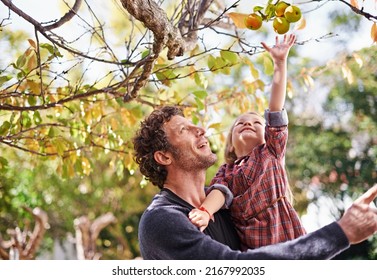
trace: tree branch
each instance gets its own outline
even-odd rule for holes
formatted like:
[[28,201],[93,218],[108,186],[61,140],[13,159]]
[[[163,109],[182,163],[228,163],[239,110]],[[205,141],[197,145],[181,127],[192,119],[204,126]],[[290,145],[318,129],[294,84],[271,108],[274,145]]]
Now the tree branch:
[[72,8],[61,18],[56,22],[53,24],[46,26],[44,26],[45,30],[51,30],[57,28],[61,26],[72,19],[76,14],[81,6],[82,0],[76,0]]
[[79,260],[90,260],[99,259],[100,254],[96,253],[96,246],[95,244],[101,230],[111,223],[115,223],[116,219],[113,214],[114,213],[109,212],[101,216],[96,219],[91,223],[87,216],[82,216],[74,220],[74,224],[76,233],[76,243],[77,255]]
[[371,14],[364,11],[363,8],[360,9],[343,0],[331,0],[334,1],[338,1],[348,6],[351,10],[357,14],[358,14],[364,17],[369,20],[375,19],[376,20],[377,20],[377,16],[375,16]]
[[[37,21],[13,4],[11,0],[0,0],[2,3],[15,13],[33,25],[37,31],[41,33],[44,37],[54,44],[71,53],[72,54],[99,62],[120,65],[131,65],[133,64],[129,61],[124,61],[120,63],[118,62],[110,61],[89,56],[79,51],[75,50],[56,40],[51,37],[47,32],[48,30],[50,33],[58,38],[60,37],[50,31],[50,30],[49,26],[46,27],[42,25]],[[63,41],[61,38],[59,40]],[[78,3],[76,2],[75,6]]]
[[24,209],[31,213],[36,221],[36,223],[34,227],[34,229],[29,240],[26,245],[25,250],[24,248],[23,254],[29,258],[33,258],[38,247],[39,247],[40,243],[42,240],[45,232],[48,227],[48,218],[47,213],[42,210],[38,207],[33,209],[33,210],[27,207],[24,207]]
[[[26,211],[32,214],[34,219],[35,219],[35,223],[33,232],[29,231],[28,227],[25,227],[22,233],[20,227],[16,227],[15,229],[8,229],[8,233],[12,238],[8,241],[3,241],[0,235],[0,254],[1,258],[6,259],[14,259],[29,260],[34,259],[37,250],[43,237],[45,232],[48,227],[48,217],[46,213],[38,207],[33,209],[33,210],[27,207],[23,207]],[[9,249],[9,253],[5,250]]]

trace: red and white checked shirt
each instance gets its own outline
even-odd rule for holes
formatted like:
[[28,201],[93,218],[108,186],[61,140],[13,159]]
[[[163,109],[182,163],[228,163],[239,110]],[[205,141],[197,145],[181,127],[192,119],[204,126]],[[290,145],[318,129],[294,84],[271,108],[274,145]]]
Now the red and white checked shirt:
[[255,248],[294,239],[305,234],[306,232],[300,220],[296,211],[285,196],[287,185],[287,175],[284,167],[285,163],[285,157],[286,145],[288,137],[288,130],[287,126],[273,127],[266,125],[265,136],[266,143],[254,148],[250,154],[237,160],[232,164],[225,164],[221,166],[216,175],[211,181],[211,185],[216,184],[222,184],[228,186],[234,196],[232,204],[230,208],[232,217],[240,237],[242,245],[242,249]]

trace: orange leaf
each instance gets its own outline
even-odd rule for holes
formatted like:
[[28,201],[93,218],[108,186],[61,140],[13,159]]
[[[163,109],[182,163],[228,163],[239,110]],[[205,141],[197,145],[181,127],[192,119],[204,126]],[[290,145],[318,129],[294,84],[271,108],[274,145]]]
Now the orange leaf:
[[245,23],[244,25],[244,20],[247,15],[247,14],[232,12],[227,14],[232,20],[237,28],[246,28]]
[[306,21],[304,17],[301,17],[301,18],[297,23],[294,28],[296,30],[301,30],[305,28],[306,26]]
[[357,0],[351,0],[350,3],[352,6],[358,9],[359,9],[359,6]]
[[29,44],[35,49],[37,48],[36,44],[32,39],[28,39]]
[[373,43],[377,43],[377,25],[375,22],[372,26],[371,31],[371,37],[373,41]]

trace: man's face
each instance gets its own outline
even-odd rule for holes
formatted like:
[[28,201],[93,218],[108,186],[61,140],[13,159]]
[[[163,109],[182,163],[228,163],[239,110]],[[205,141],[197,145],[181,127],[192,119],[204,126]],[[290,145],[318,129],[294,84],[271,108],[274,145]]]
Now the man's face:
[[208,140],[204,135],[206,130],[193,124],[183,117],[179,116],[174,116],[170,121],[164,124],[164,129],[166,133],[168,140],[173,148],[171,150],[173,157],[174,164],[178,165],[182,169],[190,171],[207,169],[215,163],[217,159],[216,155],[211,151]]

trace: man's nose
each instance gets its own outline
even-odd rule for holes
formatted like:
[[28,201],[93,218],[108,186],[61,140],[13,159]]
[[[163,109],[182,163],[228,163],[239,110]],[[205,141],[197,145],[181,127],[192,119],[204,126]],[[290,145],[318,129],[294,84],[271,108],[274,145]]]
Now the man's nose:
[[200,136],[204,135],[206,131],[205,130],[204,128],[197,126],[196,127],[196,133],[199,137]]

